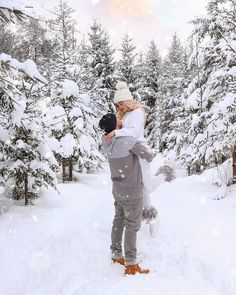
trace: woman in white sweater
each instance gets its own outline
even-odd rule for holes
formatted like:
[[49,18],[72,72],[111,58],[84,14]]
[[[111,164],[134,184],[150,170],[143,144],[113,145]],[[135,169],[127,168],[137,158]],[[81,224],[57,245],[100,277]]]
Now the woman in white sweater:
[[[135,138],[140,142],[147,144],[147,142],[144,136],[144,128],[146,116],[145,112],[141,104],[137,102],[133,101],[133,97],[128,88],[127,84],[124,82],[118,82],[116,86],[117,90],[114,97],[114,103],[117,108],[117,117],[122,120],[122,128],[114,130],[106,136],[105,141],[110,141],[112,137],[131,136]],[[151,205],[150,193],[154,191],[155,189],[164,179],[163,175],[152,177],[151,173],[150,164],[145,160],[139,158],[139,160],[142,172],[143,181],[144,207],[144,216],[148,219],[152,219],[156,217],[157,213],[156,209]]]

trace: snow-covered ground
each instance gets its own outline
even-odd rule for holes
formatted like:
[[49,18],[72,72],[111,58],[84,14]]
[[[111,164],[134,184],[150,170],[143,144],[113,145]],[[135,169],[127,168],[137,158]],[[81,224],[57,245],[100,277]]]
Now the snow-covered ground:
[[123,276],[123,266],[111,264],[109,248],[110,244],[110,232],[114,211],[109,174],[107,170],[96,175],[81,175],[78,182],[70,184],[59,184],[61,195],[51,190],[47,192],[30,207],[13,206],[7,213],[0,215],[0,295],[89,295],[153,294],[166,295],[236,295],[236,186],[231,187],[226,198],[219,200],[213,200],[219,191],[211,183],[209,175],[185,177],[179,171],[180,176],[171,183],[163,183],[152,196],[153,204],[158,208],[160,219],[157,235],[153,238],[149,234],[149,227],[144,223],[138,237],[138,248],[141,265],[151,269],[151,274],[128,277]]

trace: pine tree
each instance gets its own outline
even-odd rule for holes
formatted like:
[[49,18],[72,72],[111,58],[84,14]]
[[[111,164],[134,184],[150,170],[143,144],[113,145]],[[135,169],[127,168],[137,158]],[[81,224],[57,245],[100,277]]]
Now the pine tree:
[[57,164],[51,152],[47,147],[45,142],[44,131],[41,122],[39,109],[37,104],[40,98],[42,84],[37,81],[41,81],[45,83],[45,79],[40,75],[34,63],[29,60],[23,63],[18,62],[7,55],[1,54],[0,60],[4,60],[4,64],[8,66],[3,68],[4,77],[2,75],[1,91],[0,95],[1,99],[2,115],[0,125],[3,132],[0,141],[0,149],[2,156],[1,173],[7,188],[6,193],[11,197],[17,199],[25,198],[25,205],[29,204],[29,199],[38,196],[42,186],[52,186],[56,189],[56,178],[53,169],[55,169]]
[[125,81],[129,87],[130,90],[134,95],[137,90],[138,75],[136,65],[137,54],[136,51],[136,47],[133,43],[132,37],[131,39],[128,34],[127,34],[123,37],[120,52],[121,50],[121,58],[118,64],[118,71],[117,75],[119,80],[121,81]]
[[55,153],[57,158],[62,166],[62,178],[64,182],[73,180],[73,171],[75,170],[79,172],[89,172],[97,170],[100,166],[101,156],[98,152],[97,141],[96,142],[97,135],[95,127],[96,125],[96,119],[93,111],[91,107],[91,100],[89,96],[80,92],[77,84],[70,80],[65,80],[58,89],[58,90],[52,98],[54,106],[50,108],[50,109],[46,116],[46,121],[50,121],[51,127],[52,137],[50,146],[51,146]]
[[147,135],[149,138],[149,144],[152,148],[157,149],[158,143],[157,133],[156,133],[158,126],[157,110],[159,102],[160,102],[161,86],[162,67],[162,63],[160,55],[156,45],[154,41],[151,41],[148,51],[146,56],[144,69],[143,74],[145,85],[142,97],[142,101],[144,101],[148,108],[147,122],[146,125]]
[[189,63],[189,59],[192,53],[192,43],[190,42],[184,49],[182,65],[183,65],[182,78],[180,81],[178,94],[175,99],[177,103],[173,108],[172,113],[174,113],[172,122],[170,122],[170,127],[167,134],[168,134],[167,141],[168,143],[166,147],[165,153],[166,157],[173,160],[177,158],[181,148],[181,144],[184,144],[185,139],[182,135],[184,134],[186,126],[185,121],[188,121],[189,117],[189,113],[186,109],[184,101],[186,96],[185,91],[192,79],[196,73],[197,68],[195,63]]
[[78,49],[78,54],[77,56],[79,68],[79,73],[77,76],[77,81],[80,86],[80,89],[85,92],[88,91],[89,91],[90,86],[90,82],[89,82],[92,77],[91,76],[91,71],[89,71],[90,64],[89,61],[91,61],[89,54],[89,50],[88,45],[85,40],[84,37],[79,48]]
[[185,139],[185,143],[180,152],[180,157],[189,168],[189,173],[199,172],[212,165],[216,165],[220,163],[231,156],[235,146],[235,138],[236,88],[236,66],[235,62],[236,58],[236,51],[234,46],[235,40],[235,28],[236,16],[231,12],[235,10],[236,1],[230,0],[225,1],[217,0],[212,0],[208,2],[207,11],[207,18],[198,18],[193,22],[195,26],[194,33],[197,43],[195,54],[192,58],[197,65],[197,73],[186,91],[186,100],[185,104],[189,114],[188,119],[184,122],[186,127],[183,136]]
[[145,70],[144,75],[145,81],[149,91],[149,95],[147,98],[147,105],[152,108],[154,107],[156,102],[155,95],[159,90],[160,86],[160,79],[162,72],[162,63],[160,55],[156,45],[154,41],[151,41],[151,43],[148,51],[147,54],[145,62]]
[[101,163],[105,160],[101,154],[98,150],[99,141],[101,136],[98,130],[98,124],[96,115],[94,111],[91,97],[87,93],[80,92],[78,103],[78,107],[77,108],[79,116],[75,124],[77,124],[77,144],[79,156],[78,154],[78,160],[75,168],[79,172],[88,173],[96,171],[101,167]]
[[51,40],[46,36],[49,30],[46,25],[42,25],[39,20],[31,18],[21,23],[20,23],[15,34],[16,35],[15,39],[14,52],[14,57],[20,60],[24,60],[29,59],[33,60],[42,71],[45,71],[48,67],[53,54],[53,49],[55,44],[53,44],[53,40]]
[[176,127],[176,123],[177,123],[182,112],[182,107],[180,97],[185,86],[185,82],[186,78],[185,75],[184,50],[181,44],[179,39],[175,33],[173,36],[172,43],[167,56],[164,61],[163,68],[162,92],[161,96],[162,98],[160,102],[158,117],[160,121],[160,151],[167,150],[172,150],[176,142],[176,138],[172,132]]
[[62,0],[60,0],[58,5],[55,9],[54,14],[56,15],[56,19],[50,21],[50,26],[51,32],[53,36],[54,42],[54,51],[51,68],[51,72],[53,80],[63,81],[63,79],[74,79],[74,68],[77,61],[76,56],[77,50],[78,50],[75,37],[75,22],[72,17],[74,10],[68,6],[66,2]]
[[95,107],[98,111],[98,117],[107,112],[109,109],[112,110],[112,100],[111,96],[115,85],[115,78],[114,74],[115,70],[115,64],[113,55],[115,51],[110,44],[110,38],[107,32],[103,28],[101,24],[96,20],[95,20],[90,28],[89,37],[89,43],[87,47],[89,58],[89,63],[87,66],[87,88],[90,92],[90,96],[93,97]]
[[[81,171],[94,171],[98,169],[102,158],[97,151],[97,134],[88,119],[90,116],[91,122],[94,115],[90,108],[83,104],[82,98],[86,93],[80,90],[78,84],[78,77],[81,73],[81,70],[76,63],[79,61],[77,52],[78,50],[74,37],[74,22],[71,15],[73,11],[65,2],[60,1],[55,13],[57,16],[56,20],[51,24],[51,29],[55,31],[55,37],[59,40],[55,47],[57,56],[53,61],[51,69],[50,108],[46,116],[46,120],[49,124],[51,129],[51,134],[54,138],[53,141],[57,144],[53,147],[57,159],[62,167],[62,177],[63,181],[73,181],[73,170],[78,169]],[[93,106],[89,96],[90,104],[91,109]],[[86,152],[84,152],[85,148],[83,149],[86,140]],[[93,122],[94,126],[97,123]]]
[[[1,108],[0,125],[0,161],[1,159],[0,171],[2,178],[1,182],[6,186],[6,192],[9,196],[17,199],[24,198],[26,206],[30,198],[38,196],[41,187],[50,185],[56,188],[56,178],[53,170],[57,164],[50,150],[45,144],[44,131],[41,123],[38,103],[41,98],[41,87],[46,81],[40,74],[34,62],[29,60],[22,63],[6,54],[0,53],[0,104]],[[0,8],[0,19],[1,23],[13,21],[14,22],[16,18],[21,19],[25,17],[25,13],[17,8],[17,3],[15,0],[14,7],[9,6]]]
[[[0,148],[1,160],[4,160],[4,154],[2,153],[4,145],[4,142],[8,139],[7,131],[3,129],[6,123],[6,118],[10,116],[11,112],[14,111],[16,102],[14,98],[15,96],[20,94],[20,92],[15,85],[14,80],[18,73],[18,71],[22,73],[27,75],[24,70],[20,63],[16,60],[11,58],[11,56],[1,52],[0,57],[0,104],[1,108],[0,125],[2,137],[0,143]],[[7,37],[11,36],[6,26],[9,22],[15,22],[16,19],[21,20],[25,19],[26,15],[24,9],[21,4],[16,1],[13,6],[9,3],[4,3],[4,5],[0,7],[0,24],[2,29],[1,32],[2,49],[4,49],[4,42],[10,40],[6,40]],[[7,45],[5,48],[8,52],[11,49]]]
[[138,101],[143,104],[147,112],[149,109],[149,108],[145,99],[146,97],[146,82],[144,77],[145,67],[145,62],[144,55],[141,51],[138,55],[138,58],[136,63],[135,64],[135,68],[136,78],[135,85],[133,84],[132,90],[134,98]]
[[[12,66],[12,59],[8,54],[10,50],[10,45],[5,46],[4,42],[12,41],[12,35],[9,31],[6,26],[9,22],[15,22],[17,19],[21,21],[26,18],[24,7],[16,0],[13,6],[9,3],[4,3],[0,8],[0,16],[1,34],[0,32],[2,50],[0,56],[0,102],[2,109],[2,114],[6,113],[10,114],[10,113],[14,108],[14,95],[19,92],[14,84],[14,69]],[[3,116],[1,123],[5,120]],[[3,53],[5,48],[7,53]],[[19,70],[23,71],[22,67]]]
[[10,55],[14,55],[14,49],[16,41],[16,36],[10,30],[8,24],[4,23],[0,23],[1,27],[0,34],[0,52],[4,52],[6,54]]
[[[73,124],[74,120],[69,117],[70,113],[76,104],[77,100],[78,87],[73,80],[73,70],[76,60],[76,52],[74,34],[74,21],[72,17],[73,10],[69,7],[65,1],[60,0],[55,10],[56,19],[50,22],[50,28],[56,40],[54,50],[55,54],[50,66],[50,86],[49,90],[50,102],[50,106],[47,119],[51,113],[55,114],[46,121],[51,123],[51,135],[63,145],[64,144],[65,148],[62,147],[59,151],[55,153],[57,159],[62,168],[63,181],[68,180],[72,182],[74,158],[74,146],[75,140],[73,136]],[[66,144],[71,146],[71,150],[67,150]]]

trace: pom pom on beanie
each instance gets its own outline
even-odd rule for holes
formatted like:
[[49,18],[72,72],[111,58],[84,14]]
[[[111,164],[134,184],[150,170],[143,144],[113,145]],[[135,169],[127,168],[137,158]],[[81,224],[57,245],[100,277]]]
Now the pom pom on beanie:
[[116,88],[117,90],[128,89],[128,86],[126,82],[123,82],[121,81],[116,84]]

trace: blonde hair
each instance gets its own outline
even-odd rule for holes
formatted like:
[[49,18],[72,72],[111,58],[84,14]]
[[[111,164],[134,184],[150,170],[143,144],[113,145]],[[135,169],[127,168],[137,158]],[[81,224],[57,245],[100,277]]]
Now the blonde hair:
[[133,101],[129,100],[130,101],[125,101],[119,102],[123,105],[121,106],[125,106],[124,110],[121,111],[119,108],[118,111],[116,115],[118,119],[122,120],[123,116],[128,112],[130,112],[136,109],[141,109],[143,112],[144,116],[144,120],[146,121],[146,117],[147,115],[145,111],[143,106],[138,102],[137,101]]

